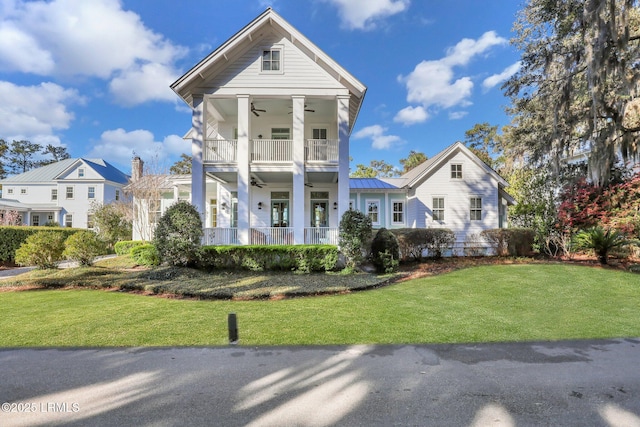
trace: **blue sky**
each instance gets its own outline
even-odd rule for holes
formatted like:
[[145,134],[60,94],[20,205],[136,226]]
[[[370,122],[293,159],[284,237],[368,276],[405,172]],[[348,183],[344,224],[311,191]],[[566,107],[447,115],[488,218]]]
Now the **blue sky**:
[[400,166],[399,160],[415,149],[430,157],[457,140],[464,140],[464,133],[476,123],[507,124],[510,119],[503,113],[508,101],[500,89],[501,83],[518,69],[519,53],[509,43],[511,29],[521,2],[510,0],[237,0],[60,0],[38,1],[0,0],[0,139],[26,139],[33,142],[65,146],[73,157],[101,157],[128,173],[134,151],[158,172],[168,169],[191,146],[181,138],[191,125],[191,110],[168,88],[171,83],[270,6],[369,88],[351,139],[352,167],[376,159]]

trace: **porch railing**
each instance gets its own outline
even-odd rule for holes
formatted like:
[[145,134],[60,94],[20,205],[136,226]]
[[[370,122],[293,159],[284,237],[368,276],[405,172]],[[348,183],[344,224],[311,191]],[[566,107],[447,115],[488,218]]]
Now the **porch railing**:
[[320,227],[306,227],[304,231],[304,240],[305,244],[325,244],[338,245],[338,228]]
[[206,228],[204,231],[204,245],[226,245],[239,244],[238,235],[238,228],[227,228],[217,227],[215,228]]
[[203,161],[206,163],[237,163],[237,140],[213,139],[207,139],[205,142],[205,149],[203,155]]
[[273,245],[292,244],[294,243],[293,228],[289,227],[255,227],[251,228],[250,237],[250,243],[257,245]]
[[319,162],[338,163],[339,153],[338,155],[339,140],[315,139],[307,139],[305,146],[305,158],[307,162]]
[[292,152],[293,140],[255,139],[253,141],[253,146],[251,154],[251,162],[266,162],[270,163],[277,162],[292,162],[293,158]]

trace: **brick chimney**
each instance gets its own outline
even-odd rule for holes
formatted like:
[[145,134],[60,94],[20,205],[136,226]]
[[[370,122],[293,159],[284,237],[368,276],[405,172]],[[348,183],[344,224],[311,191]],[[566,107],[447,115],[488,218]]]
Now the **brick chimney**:
[[139,156],[135,156],[132,160],[131,181],[135,182],[141,178],[143,174],[143,163],[144,163]]

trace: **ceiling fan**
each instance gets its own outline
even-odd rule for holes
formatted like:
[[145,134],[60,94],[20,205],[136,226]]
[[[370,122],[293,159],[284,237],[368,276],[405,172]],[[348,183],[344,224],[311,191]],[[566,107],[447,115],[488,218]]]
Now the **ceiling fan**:
[[[315,109],[310,109],[309,110],[308,105],[305,104],[304,107],[304,111],[307,112],[315,112]],[[288,113],[288,114],[292,114],[292,111]],[[290,109],[293,107],[289,107]]]
[[250,106],[251,106],[251,111],[255,116],[259,117],[258,111],[259,112],[266,112],[266,110],[264,109],[257,109],[254,104],[253,101]]
[[258,188],[262,188],[264,184],[259,183],[255,178],[251,178],[250,185]]

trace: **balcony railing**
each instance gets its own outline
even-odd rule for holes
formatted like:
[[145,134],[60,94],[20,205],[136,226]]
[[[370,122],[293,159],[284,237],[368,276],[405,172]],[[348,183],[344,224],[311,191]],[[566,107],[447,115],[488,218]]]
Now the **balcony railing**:
[[237,163],[237,149],[238,147],[237,140],[213,139],[209,139],[205,141],[205,149],[203,155],[203,161],[206,163]]
[[305,161],[311,162],[337,163],[339,156],[338,150],[339,144],[339,140],[315,139],[310,139],[306,141],[305,148]]
[[293,145],[293,140],[256,139],[252,141],[253,143],[253,148],[251,154],[251,161],[256,163],[261,162],[273,163],[292,162],[293,158],[293,153],[292,149]]
[[304,231],[304,240],[305,244],[325,244],[338,245],[338,228],[318,227],[307,227]]

